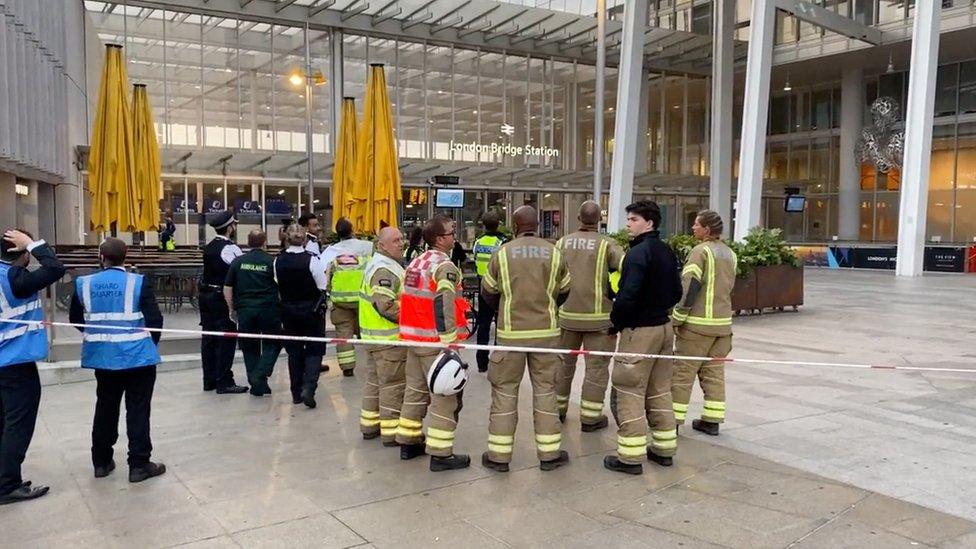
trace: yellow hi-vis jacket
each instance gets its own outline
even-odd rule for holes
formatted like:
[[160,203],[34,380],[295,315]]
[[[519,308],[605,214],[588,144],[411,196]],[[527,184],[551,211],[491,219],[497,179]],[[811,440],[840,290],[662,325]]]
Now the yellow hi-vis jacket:
[[402,290],[405,271],[400,263],[381,253],[376,253],[367,264],[364,271],[362,289],[360,294],[358,311],[361,337],[366,340],[397,340],[399,333],[399,320],[400,294]]

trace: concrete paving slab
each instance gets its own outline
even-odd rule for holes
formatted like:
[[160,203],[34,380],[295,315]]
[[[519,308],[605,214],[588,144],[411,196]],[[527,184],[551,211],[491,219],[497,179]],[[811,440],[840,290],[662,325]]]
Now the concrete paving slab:
[[[46,499],[0,508],[1,544],[19,547],[164,547],[182,545],[193,547],[429,547],[448,546],[497,547],[671,547],[791,547],[976,546],[976,488],[970,482],[976,457],[975,376],[739,365],[729,368],[729,418],[720,437],[708,437],[683,427],[675,466],[666,469],[647,462],[642,477],[623,476],[602,469],[602,458],[615,448],[615,432],[579,433],[577,390],[563,434],[572,463],[554,472],[539,471],[532,437],[530,392],[524,384],[512,472],[502,475],[480,468],[479,458],[486,445],[488,383],[475,373],[466,391],[457,442],[458,451],[472,453],[471,469],[431,475],[425,458],[402,463],[396,450],[360,438],[357,425],[362,380],[341,378],[336,371],[322,378],[318,410],[291,405],[283,362],[273,380],[273,397],[221,396],[201,392],[198,369],[160,373],[153,408],[154,458],[168,464],[168,475],[133,486],[126,482],[124,434],[116,448],[120,469],[108,479],[93,479],[89,453],[94,384],[86,382],[45,387],[37,432],[25,465],[25,477],[54,486]],[[807,270],[807,303],[801,313],[737,319],[735,355],[858,361],[891,360],[906,364],[973,365],[969,339],[948,337],[959,332],[956,312],[976,290],[976,279],[932,276],[907,283],[879,273],[839,273]],[[692,415],[701,409],[701,393],[695,392]]]

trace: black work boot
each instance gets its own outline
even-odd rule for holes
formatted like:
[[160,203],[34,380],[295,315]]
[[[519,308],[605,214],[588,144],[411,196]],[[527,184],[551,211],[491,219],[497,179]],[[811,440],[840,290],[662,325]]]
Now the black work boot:
[[373,432],[369,433],[362,433],[362,438],[365,440],[372,440],[380,437],[380,433],[378,432]]
[[94,478],[103,478],[108,476],[116,468],[116,464],[113,459],[107,465],[94,467]]
[[643,473],[643,468],[641,464],[629,464],[621,462],[617,456],[613,455],[607,455],[604,460],[604,467],[609,470],[632,475],[639,475]]
[[394,440],[386,440],[388,441],[383,441],[382,443],[384,447],[399,447],[400,445]]
[[609,422],[607,416],[601,416],[598,422],[592,424],[582,423],[581,426],[581,432],[594,432],[608,427]]
[[692,425],[693,429],[704,433],[713,436],[719,436],[719,424],[699,419],[695,419],[697,420],[693,420]]
[[342,373],[344,377],[352,377],[355,375],[353,369],[345,369],[347,370],[342,370]]
[[306,389],[301,392],[301,401],[310,409],[316,408],[317,404],[315,400],[314,395],[311,390]]
[[137,483],[155,477],[162,475],[166,472],[166,468],[164,464],[150,462],[145,465],[134,468],[130,468],[129,475],[129,483]]
[[497,472],[509,472],[510,468],[509,464],[507,463],[496,462],[490,459],[487,451],[482,454],[482,465],[486,468],[491,469]]
[[453,454],[450,456],[443,457],[437,456],[431,456],[429,466],[430,471],[435,472],[467,468],[470,464],[470,457],[465,454]]
[[673,458],[671,457],[661,456],[655,453],[649,448],[647,450],[647,457],[649,461],[652,461],[662,466],[669,467],[673,465]]
[[425,455],[425,443],[419,443],[417,444],[410,444],[400,445],[400,460],[410,460],[420,456]]
[[567,451],[563,451],[561,450],[558,457],[552,460],[542,461],[540,463],[540,469],[543,471],[551,471],[557,469],[563,465],[568,464],[569,460],[569,456]]
[[240,394],[247,393],[249,389],[248,387],[235,385],[228,385],[230,386],[220,387],[216,388],[216,394]]

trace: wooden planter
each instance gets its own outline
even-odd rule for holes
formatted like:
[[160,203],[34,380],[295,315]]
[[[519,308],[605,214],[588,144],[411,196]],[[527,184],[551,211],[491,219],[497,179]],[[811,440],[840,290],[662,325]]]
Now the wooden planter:
[[737,314],[744,311],[751,312],[757,309],[757,280],[756,273],[753,271],[744,276],[736,278],[735,284],[732,295],[732,310]]
[[777,265],[773,266],[763,266],[755,268],[756,282],[756,308],[762,310],[768,308],[782,309],[793,306],[794,310],[803,303],[804,296],[803,279],[804,271],[802,267],[794,267],[790,265]]

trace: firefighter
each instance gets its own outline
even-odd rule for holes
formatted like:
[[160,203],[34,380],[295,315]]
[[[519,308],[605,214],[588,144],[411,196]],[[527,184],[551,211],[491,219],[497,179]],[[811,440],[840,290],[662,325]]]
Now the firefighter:
[[[438,214],[425,223],[424,238],[430,248],[412,261],[406,270],[401,300],[399,336],[401,340],[450,344],[469,337],[466,317],[469,305],[462,295],[462,274],[449,258],[455,242],[455,222],[448,217]],[[452,452],[463,392],[448,396],[429,393],[426,375],[438,353],[437,349],[409,347],[407,351],[405,370],[406,389],[395,441],[401,445],[401,459],[408,460],[427,453],[431,456],[429,465],[431,472],[465,468],[470,464],[469,456]],[[425,448],[422,422],[429,405],[431,418],[428,423]]]
[[[623,249],[612,239],[597,232],[602,215],[601,208],[595,201],[586,201],[579,207],[580,230],[560,239],[556,245],[563,255],[572,274],[572,287],[568,300],[559,308],[559,320],[562,331],[562,347],[575,350],[581,348],[592,351],[614,351],[615,338],[609,334],[612,302],[609,275],[619,270],[624,254]],[[608,419],[602,412],[609,376],[609,357],[586,355],[585,360],[585,372],[580,401],[581,431],[590,432],[608,427]],[[557,382],[557,398],[561,422],[565,419],[578,356],[566,355]]]
[[678,425],[682,425],[686,417],[693,384],[697,376],[704,395],[704,408],[700,419],[693,420],[692,428],[713,436],[719,434],[719,426],[725,419],[725,395],[724,362],[720,360],[728,356],[731,350],[732,332],[732,318],[731,295],[736,278],[737,258],[734,252],[722,242],[723,220],[715,211],[705,210],[697,215],[693,228],[694,235],[700,242],[689,254],[681,275],[683,298],[671,315],[676,338],[676,354],[682,356],[711,357],[718,360],[708,362],[680,360],[676,361],[672,384],[673,411]]
[[[627,229],[632,239],[621,270],[620,290],[615,299],[611,312],[612,331],[619,332],[618,351],[645,354],[670,355],[673,351],[673,333],[669,318],[670,309],[681,299],[681,287],[676,256],[668,245],[661,240],[657,229],[661,220],[660,210],[655,202],[643,200],[627,206]],[[618,425],[617,454],[605,457],[604,464],[607,469],[630,474],[642,474],[644,457],[663,466],[670,466],[677,447],[677,434],[671,399],[671,381],[673,366],[672,359],[642,359],[621,356],[616,358],[611,378],[612,385],[611,408]],[[651,440],[648,446],[648,424],[651,432]]]
[[[571,276],[559,248],[537,236],[538,218],[535,208],[522,205],[513,215],[517,238],[501,246],[491,259],[480,289],[485,301],[498,312],[497,340],[499,345],[557,348],[561,342],[557,309],[566,299],[570,290]],[[516,429],[519,388],[527,366],[533,391],[533,403],[536,446],[541,470],[553,470],[568,462],[568,452],[561,450],[561,429],[555,390],[560,364],[558,354],[495,351],[491,354],[488,375],[492,397],[489,421],[488,451],[481,456],[484,467],[507,473],[511,461]]]
[[[354,226],[347,218],[340,218],[335,228],[340,240],[325,250],[322,255],[322,264],[326,266],[326,277],[332,304],[331,319],[336,331],[336,338],[351,339],[360,335],[358,313],[359,295],[363,280],[363,270],[374,250],[371,242],[354,238]],[[353,377],[356,363],[356,352],[353,345],[346,343],[338,343],[336,347],[337,360],[344,377]]]
[[[377,237],[376,252],[366,265],[358,312],[361,335],[363,340],[396,341],[399,335],[400,297],[405,272],[401,262],[403,255],[403,237],[400,231],[391,227],[381,229]],[[397,446],[395,439],[404,393],[406,348],[387,345],[367,346],[369,356],[360,422],[364,440],[381,436],[384,446]]]
[[[216,236],[203,248],[203,271],[198,298],[202,329],[206,331],[232,332],[237,330],[236,325],[230,318],[228,307],[223,294],[223,288],[230,265],[236,257],[243,255],[243,251],[233,240],[236,233],[237,221],[231,211],[223,211],[212,215],[208,223],[216,232]],[[236,394],[248,392],[248,388],[236,385],[232,369],[236,345],[236,339],[217,336],[203,336],[201,340],[201,357],[204,391],[216,390],[217,394]]]
[[[479,287],[487,271],[489,260],[498,248],[505,242],[505,238],[498,230],[500,222],[500,217],[497,211],[492,210],[482,215],[482,223],[486,232],[474,242],[474,251]],[[486,345],[490,342],[491,330],[491,325],[495,318],[495,312],[481,297],[479,292],[477,316],[476,324],[477,328],[477,344]],[[490,353],[486,350],[477,350],[476,357],[478,371],[482,373],[487,372]]]

